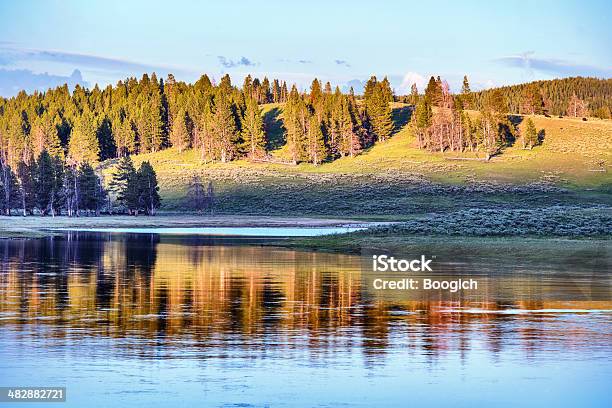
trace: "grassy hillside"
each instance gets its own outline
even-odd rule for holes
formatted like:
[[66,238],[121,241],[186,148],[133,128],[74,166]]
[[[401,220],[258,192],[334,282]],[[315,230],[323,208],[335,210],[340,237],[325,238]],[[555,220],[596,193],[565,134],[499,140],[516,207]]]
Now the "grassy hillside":
[[[296,166],[254,163],[243,160],[227,163],[202,164],[194,151],[179,153],[174,149],[133,157],[136,163],[146,160],[151,162],[158,174],[165,210],[183,210],[187,186],[194,173],[214,183],[218,198],[217,210],[223,213],[317,215],[378,215],[382,217],[405,217],[413,214],[465,206],[492,207],[501,203],[509,206],[526,204],[607,202],[610,198],[612,150],[612,120],[607,120],[534,117],[536,127],[545,131],[544,144],[532,150],[523,150],[518,146],[508,148],[488,162],[455,160],[457,153],[431,153],[417,149],[415,138],[407,124],[409,112],[406,105],[394,104],[394,117],[397,132],[389,141],[375,145],[356,158],[344,158],[318,166],[303,164]],[[262,107],[273,156],[283,157],[282,122],[282,105],[270,104]],[[103,164],[105,174],[110,174],[114,161]],[[477,154],[465,153],[463,158],[476,158]]]

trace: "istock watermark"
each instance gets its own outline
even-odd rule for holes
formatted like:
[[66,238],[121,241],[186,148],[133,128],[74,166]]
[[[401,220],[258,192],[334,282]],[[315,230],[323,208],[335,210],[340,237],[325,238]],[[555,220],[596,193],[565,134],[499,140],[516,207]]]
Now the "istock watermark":
[[415,298],[428,298],[437,294],[461,294],[467,292],[475,292],[480,289],[479,280],[471,277],[449,275],[448,262],[444,263],[441,271],[436,271],[436,257],[423,255],[409,257],[386,254],[368,254],[369,264],[364,264],[363,273],[367,291],[374,294],[382,292],[387,293],[409,292],[413,293]]
[[[458,302],[463,305],[508,304],[518,308],[526,304],[542,309],[558,307],[553,303],[560,301],[567,305],[586,309],[594,307],[592,302],[610,302],[609,285],[593,284],[608,279],[612,256],[609,244],[579,242],[567,243],[561,248],[556,243],[541,242],[537,244],[541,254],[554,254],[554,256],[542,256],[530,250],[532,243],[522,241],[498,242],[462,239],[456,240],[425,238],[416,238],[411,242],[373,249],[368,247],[361,248],[361,294],[373,301],[397,302],[400,306],[412,301],[412,307],[421,307],[420,303],[440,306],[444,302]],[[517,253],[526,255],[517,258]]]
[[409,260],[405,259],[396,259],[395,257],[386,255],[372,255],[373,261],[372,270],[379,272],[393,271],[394,272],[404,272],[411,271],[415,272],[422,271],[432,271],[431,267],[429,266],[433,259],[428,259],[423,255],[418,259]]

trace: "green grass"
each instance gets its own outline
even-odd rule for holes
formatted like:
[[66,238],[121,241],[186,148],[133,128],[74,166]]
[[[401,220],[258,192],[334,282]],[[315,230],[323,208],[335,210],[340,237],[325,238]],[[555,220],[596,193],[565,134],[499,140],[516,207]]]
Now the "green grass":
[[[612,193],[612,179],[609,172],[612,155],[612,121],[592,119],[586,122],[577,119],[534,117],[536,127],[545,131],[544,144],[531,150],[523,150],[516,144],[488,162],[447,160],[457,153],[430,153],[417,148],[415,138],[407,124],[408,112],[406,105],[395,103],[394,116],[397,131],[389,141],[375,145],[354,158],[343,158],[317,166],[305,163],[294,166],[278,164],[253,163],[243,160],[226,163],[201,163],[195,151],[179,153],[174,149],[134,156],[135,164],[149,160],[158,174],[164,210],[175,211],[186,210],[185,200],[187,185],[195,174],[213,182],[217,193],[217,211],[226,214],[254,214],[335,216],[342,215],[370,219],[406,219],[414,215],[434,211],[446,211],[466,206],[487,207],[498,205],[544,205],[557,202],[578,203],[609,203]],[[262,107],[272,156],[283,157],[282,104],[269,104]],[[508,186],[523,186],[531,183],[558,186],[568,191],[554,191],[533,189],[518,193]],[[494,187],[492,192],[475,191],[470,187],[481,182]],[[113,162],[102,164],[108,180]],[[475,153],[464,153],[463,157],[476,157]]]

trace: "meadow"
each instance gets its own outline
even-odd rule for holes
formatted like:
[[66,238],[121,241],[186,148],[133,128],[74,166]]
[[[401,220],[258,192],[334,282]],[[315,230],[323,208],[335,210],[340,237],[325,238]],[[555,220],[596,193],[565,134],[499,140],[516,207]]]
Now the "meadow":
[[[268,104],[263,106],[269,149],[274,164],[241,160],[225,163],[202,163],[196,150],[179,151],[173,148],[158,152],[132,156],[136,165],[148,160],[157,172],[162,200],[160,217],[107,216],[95,218],[49,218],[45,224],[34,218],[3,217],[3,237],[36,237],[51,234],[41,228],[99,227],[266,226],[282,225],[303,227],[346,224],[357,221],[393,222],[392,225],[373,225],[365,232],[285,241],[280,244],[329,250],[358,251],[365,246],[406,245],[417,237],[476,237],[587,238],[592,239],[609,238],[612,234],[612,179],[609,172],[612,152],[612,120],[566,118],[533,116],[537,129],[545,131],[543,143],[531,150],[524,150],[518,141],[487,162],[478,152],[443,153],[420,150],[408,120],[411,111],[406,104],[393,103],[395,132],[389,141],[376,144],[355,157],[342,158],[316,166],[305,162],[297,165],[278,164],[287,158],[283,145],[282,104]],[[189,185],[197,175],[203,183],[212,182],[215,194],[213,211],[195,208],[187,197]],[[100,165],[105,181],[110,181],[117,160],[107,160]],[[513,117],[515,123],[523,118]]]
[[[151,162],[159,177],[163,212],[193,211],[186,199],[189,184],[196,175],[205,182],[212,181],[215,191],[215,214],[232,214],[335,217],[348,215],[353,218],[403,220],[422,214],[471,208],[490,208],[539,207],[559,204],[584,206],[610,203],[612,195],[612,179],[609,172],[612,153],[612,120],[564,118],[533,116],[536,127],[544,130],[544,142],[532,150],[523,150],[518,141],[487,162],[482,161],[483,154],[468,152],[462,154],[431,152],[417,149],[416,139],[408,122],[410,110],[406,104],[393,103],[395,133],[389,141],[376,144],[355,157],[342,158],[316,166],[306,163],[291,165],[240,160],[227,163],[201,163],[197,151],[189,150],[180,153],[173,148],[158,152],[133,156],[136,165],[145,160]],[[285,158],[282,137],[282,104],[266,104],[263,110],[271,156],[280,161]],[[102,163],[103,173],[109,180],[115,160]]]

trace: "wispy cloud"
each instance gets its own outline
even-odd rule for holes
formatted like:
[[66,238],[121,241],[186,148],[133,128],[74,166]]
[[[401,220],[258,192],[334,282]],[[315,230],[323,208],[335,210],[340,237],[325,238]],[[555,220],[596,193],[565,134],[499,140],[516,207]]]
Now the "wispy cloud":
[[12,65],[21,62],[35,61],[50,62],[108,71],[123,72],[169,71],[177,67],[142,63],[119,58],[114,58],[88,54],[75,53],[57,50],[48,50],[21,48],[17,46],[7,45],[4,43],[0,45],[0,65]]
[[[90,85],[96,84],[103,85],[131,76],[139,76],[146,72],[155,72],[161,77],[167,74],[172,73],[183,78],[195,78],[198,73],[193,70],[174,66],[143,63],[120,58],[78,53],[56,50],[26,48],[14,43],[0,42],[0,66],[5,68],[2,77],[3,84],[2,93],[6,95],[13,95],[11,89],[18,87],[27,91],[42,90],[67,83],[72,86],[76,83],[64,74],[76,69],[86,77]],[[79,83],[86,84],[81,78]]]
[[235,61],[227,58],[223,56],[218,56],[219,63],[225,68],[232,68],[242,66],[249,67],[253,67],[258,65],[254,62],[243,56],[238,60]]
[[501,57],[493,60],[503,65],[510,67],[522,69],[530,76],[534,76],[535,71],[543,73],[561,76],[586,76],[605,77],[607,78],[612,76],[612,69],[608,67],[599,67],[591,65],[579,64],[561,59],[549,58],[539,58],[535,57],[535,52],[528,51],[520,54]]
[[344,66],[347,67],[351,67],[351,66],[348,61],[344,60],[337,59],[333,61],[338,65]]
[[285,64],[300,64],[304,65],[313,63],[313,60],[304,58],[296,60],[287,58],[283,58],[276,60],[279,62]]

